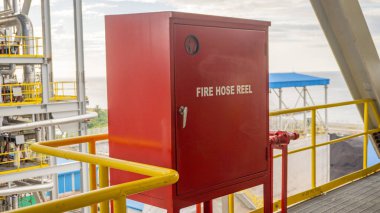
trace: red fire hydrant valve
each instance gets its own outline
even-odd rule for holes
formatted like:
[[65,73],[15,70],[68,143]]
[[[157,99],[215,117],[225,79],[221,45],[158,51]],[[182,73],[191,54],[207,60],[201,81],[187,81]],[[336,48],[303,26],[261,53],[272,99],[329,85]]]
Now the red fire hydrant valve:
[[269,140],[270,144],[274,145],[274,148],[281,149],[281,146],[286,145],[290,144],[290,140],[295,140],[299,138],[299,134],[295,132],[278,131],[274,132],[275,131],[270,131],[269,134]]
[[[282,183],[281,204],[281,211],[282,213],[286,213],[287,211],[287,172],[288,150],[288,144],[289,144],[291,140],[295,140],[299,138],[299,134],[295,132],[277,131],[276,132],[272,131],[270,132],[269,133],[269,142],[271,147],[271,155],[270,153],[271,159],[273,156],[273,149],[281,149],[282,151]],[[272,185],[271,194],[273,195],[273,161],[272,159],[271,165],[271,175],[272,181],[271,179]],[[272,196],[271,200],[273,201],[273,197]]]

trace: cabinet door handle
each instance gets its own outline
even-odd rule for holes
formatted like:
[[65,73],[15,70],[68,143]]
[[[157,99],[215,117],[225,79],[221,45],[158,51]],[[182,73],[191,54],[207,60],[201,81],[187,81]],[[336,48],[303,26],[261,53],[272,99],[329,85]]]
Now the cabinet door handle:
[[181,116],[182,114],[182,128],[185,128],[186,127],[187,117],[188,111],[188,107],[184,106],[182,106],[179,108],[179,112]]

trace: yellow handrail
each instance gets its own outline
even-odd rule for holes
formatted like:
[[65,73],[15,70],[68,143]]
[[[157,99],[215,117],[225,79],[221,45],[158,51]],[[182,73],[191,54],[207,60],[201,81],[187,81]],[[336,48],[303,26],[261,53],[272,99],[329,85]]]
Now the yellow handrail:
[[362,104],[367,102],[373,102],[373,100],[371,99],[361,99],[357,100],[343,102],[335,103],[320,105],[310,106],[297,108],[285,109],[286,110],[273,111],[268,114],[271,116],[276,116],[285,114],[289,114],[294,113],[308,111],[322,109],[338,107],[343,106],[358,104]]
[[[0,102],[0,106],[14,106],[36,104],[42,104],[42,86],[41,82],[35,82],[33,83],[22,83],[4,84],[0,86],[0,96],[1,100]],[[60,82],[50,82],[51,87],[50,87],[53,91],[53,96],[48,100],[52,102],[59,101],[68,101],[77,99],[76,92],[76,82],[72,81],[73,82],[67,81]]]
[[0,35],[0,57],[27,57],[42,58],[43,56],[43,41],[42,37],[28,36],[8,36]]
[[[39,161],[39,165],[42,166],[46,163],[43,162],[43,159],[46,157],[41,155],[39,156],[29,157],[25,157],[23,158],[19,157],[23,152],[25,155],[29,152],[31,152],[32,151],[28,148],[26,148],[22,150],[17,150],[13,151],[0,153],[0,157],[6,156],[13,155],[13,160],[8,160],[0,162],[0,165],[4,164],[8,164],[15,163],[17,166],[13,169],[6,170],[4,171],[0,171],[0,175],[4,174],[8,174],[14,172],[18,172],[21,166],[21,162],[26,161]],[[32,165],[32,167],[35,167],[37,165]]]
[[[309,146],[289,151],[288,152],[289,155],[307,150],[311,150],[311,189],[291,196],[288,199],[288,205],[292,205],[322,194],[333,189],[350,182],[364,177],[372,173],[380,170],[380,164],[367,168],[368,135],[373,133],[380,132],[380,116],[374,105],[374,100],[370,99],[362,99],[358,100],[336,103],[289,109],[270,112],[270,116],[277,116],[285,114],[296,113],[300,112],[311,111],[311,124],[310,128],[311,138],[311,145]],[[320,186],[316,186],[316,148],[320,147],[345,141],[352,138],[358,137],[363,135],[363,165],[361,170],[342,177]],[[316,144],[316,111],[322,109],[352,105],[357,105],[359,104],[363,104],[364,111],[363,122],[364,123],[363,132],[356,134],[321,143]],[[369,113],[370,108],[378,124],[378,128],[368,130]],[[275,211],[278,211],[280,206],[280,201],[275,201],[273,206]],[[260,209],[251,211],[255,213],[264,211],[261,207]],[[282,157],[280,154],[274,156],[274,158]],[[231,213],[234,211],[228,211]]]
[[58,101],[73,100],[77,99],[76,84],[76,82],[72,81],[60,81],[58,82],[51,82],[51,87],[54,93],[52,97],[51,96],[50,101]]
[[[92,165],[99,165],[99,167],[107,170],[107,172],[102,172],[103,175],[98,178],[103,179],[108,179],[108,169],[111,168],[148,176],[147,178],[112,186],[106,187],[77,195],[72,196],[28,207],[18,209],[12,212],[62,212],[76,209],[92,205],[92,212],[96,212],[96,203],[104,203],[100,207],[101,212],[108,208],[108,201],[113,199],[115,207],[115,212],[125,212],[125,204],[126,196],[161,187],[173,184],[177,182],[179,177],[177,172],[174,170],[145,164],[106,157],[93,154],[83,153],[60,149],[57,147],[62,146],[85,143],[93,143],[96,141],[108,139],[108,134],[100,134],[102,135],[85,136],[74,138],[35,143],[30,147],[33,151],[49,155],[88,163]],[[93,147],[90,149],[94,151]],[[103,183],[107,185],[108,183]]]

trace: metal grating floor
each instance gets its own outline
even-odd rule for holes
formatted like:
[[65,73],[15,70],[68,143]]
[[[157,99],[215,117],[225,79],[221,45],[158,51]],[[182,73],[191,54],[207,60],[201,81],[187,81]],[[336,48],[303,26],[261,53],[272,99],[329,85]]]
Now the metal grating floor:
[[377,173],[360,180],[347,185],[327,193],[326,195],[323,195],[297,205],[293,207],[289,208],[288,212],[293,213],[332,213],[336,212],[342,213],[346,212],[363,213],[380,212],[380,172]]

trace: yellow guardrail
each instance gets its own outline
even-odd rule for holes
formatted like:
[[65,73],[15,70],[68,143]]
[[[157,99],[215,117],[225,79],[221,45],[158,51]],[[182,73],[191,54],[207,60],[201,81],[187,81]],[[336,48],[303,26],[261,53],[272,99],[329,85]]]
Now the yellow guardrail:
[[[0,153],[0,165],[4,165],[5,164],[9,165],[11,164],[14,165],[9,167],[10,168],[0,172],[0,175],[15,173],[22,171],[28,170],[45,167],[48,165],[46,161],[46,156],[41,154],[37,154],[32,151],[28,146],[26,149],[13,151]],[[23,165],[23,163],[27,162],[27,160],[31,164],[27,165]],[[36,154],[34,157],[33,154]],[[24,155],[23,157],[21,156]]]
[[[289,206],[312,198],[323,194],[338,187],[369,175],[380,170],[380,164],[367,168],[368,135],[373,133],[380,132],[380,117],[372,99],[363,99],[357,100],[323,105],[319,105],[275,111],[271,112],[269,116],[276,116],[293,113],[306,112],[311,112],[311,123],[310,127],[311,141],[311,145],[303,148],[292,150],[288,152],[289,155],[307,150],[311,150],[311,189],[288,197],[288,204]],[[362,170],[344,176],[319,186],[316,185],[316,148],[345,141],[359,136],[363,136],[363,161]],[[317,134],[316,129],[316,110],[352,105],[357,105],[362,104],[364,109],[363,118],[363,131],[360,133],[321,143],[316,144],[316,138]],[[372,111],[379,126],[375,129],[368,130],[369,114],[370,109]],[[273,210],[276,211],[280,210],[281,200],[276,200],[273,205]],[[263,212],[263,208],[255,210],[251,213]],[[278,158],[282,155],[280,154],[274,156],[274,158]]]
[[17,84],[4,84],[0,86],[1,90],[1,101],[0,106],[11,106],[16,105],[33,104],[37,104],[41,103],[41,96],[42,90],[41,83],[19,83],[21,84],[15,83]]
[[0,57],[33,57],[42,58],[43,56],[43,41],[42,37],[20,36],[8,36],[0,35]]
[[61,81],[59,82],[51,82],[50,84],[50,88],[52,88],[53,92],[53,96],[48,100],[52,101],[61,101],[72,100],[76,100],[77,98],[76,82],[70,81]]
[[[42,86],[41,82],[36,82],[34,83],[24,83],[6,84],[0,85],[1,97],[0,106],[14,106],[36,104],[42,104]],[[59,82],[50,82],[50,88],[53,92],[53,96],[48,100],[52,102],[57,101],[62,101],[75,100],[77,99],[76,92],[76,82],[70,81],[63,81]]]
[[[343,185],[367,176],[375,172],[380,171],[380,164],[367,168],[367,163],[368,135],[376,132],[380,132],[380,125],[374,129],[368,130],[369,115],[369,111],[372,110],[378,124],[380,124],[380,117],[375,107],[373,99],[364,99],[352,101],[284,110],[271,112],[269,116],[276,116],[285,114],[311,111],[311,123],[310,127],[311,141],[311,146],[289,151],[289,155],[311,149],[311,189],[288,197],[288,205],[292,205],[320,195]],[[175,183],[178,179],[178,173],[174,170],[127,161],[110,158],[96,155],[95,145],[96,141],[109,139],[107,134],[101,134],[101,135],[85,136],[74,138],[45,142],[41,142],[31,145],[33,151],[59,157],[85,162],[90,164],[90,192],[77,195],[33,206],[15,210],[15,212],[58,212],[67,211],[91,205],[91,209],[93,213],[97,212],[97,204],[100,203],[100,208],[101,212],[108,212],[109,208],[109,200],[113,200],[114,208],[115,212],[125,212],[125,202],[126,196],[148,190]],[[363,169],[339,178],[319,186],[316,185],[316,148],[345,141],[352,138],[363,136]],[[364,118],[363,132],[322,143],[316,143],[316,110],[359,104],[363,104]],[[109,186],[108,168],[112,168],[149,176],[148,178],[134,181],[113,186]],[[57,147],[88,142],[89,154],[60,149]],[[228,195],[229,213],[234,213],[234,195]],[[99,165],[99,185],[100,189],[96,189],[96,165]],[[274,202],[274,211],[278,211],[280,207],[280,200]],[[263,207],[251,212],[263,212]],[[282,155],[275,155],[274,158],[278,158]]]
[[[173,184],[177,182],[179,177],[177,172],[173,170],[144,164],[101,156],[96,155],[95,142],[108,139],[108,134],[101,134],[99,135],[85,136],[73,138],[52,141],[36,143],[30,146],[33,151],[53,156],[89,163],[90,188],[90,192],[80,194],[36,205],[15,210],[12,212],[64,212],[88,206],[91,206],[91,212],[97,212],[97,204],[100,203],[100,212],[109,212],[109,200],[113,201],[114,212],[119,213],[126,213],[126,196],[161,187]],[[109,176],[108,172],[110,168],[116,169],[143,175],[149,177],[130,182],[119,184],[120,185],[109,186]],[[83,143],[88,143],[89,153],[83,153],[61,149],[58,147]],[[96,165],[99,165],[99,185],[100,189],[96,189]]]

